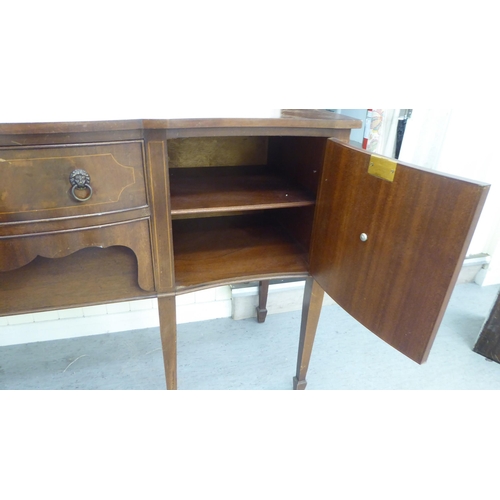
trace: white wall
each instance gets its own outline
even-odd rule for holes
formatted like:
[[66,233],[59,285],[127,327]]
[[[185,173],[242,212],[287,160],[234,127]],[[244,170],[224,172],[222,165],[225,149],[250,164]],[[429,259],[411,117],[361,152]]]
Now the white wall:
[[335,111],[342,114],[361,120],[363,122],[363,126],[359,129],[352,129],[350,139],[351,143],[356,143],[356,145],[362,145],[363,141],[364,133],[365,122],[367,115],[367,109],[336,109]]
[[488,267],[478,275],[477,282],[483,285],[500,284],[500,161],[495,150],[496,133],[498,118],[494,109],[484,111],[476,114],[476,120],[471,120],[471,114],[457,110],[439,110],[415,109],[408,123],[400,155],[401,160],[436,170],[471,179],[491,183],[491,189],[467,254],[472,255],[484,253],[491,255],[491,261]]
[[[158,305],[156,298],[141,300],[74,308],[4,317],[0,317],[0,346],[101,334],[154,327],[159,326]],[[177,324],[227,317],[231,317],[232,305],[231,289],[228,285],[182,295],[176,297],[176,320]]]
[[[0,74],[0,123],[43,122],[132,119],[143,118],[272,117],[278,116],[280,105],[273,97],[264,98],[256,83],[265,83],[268,90],[272,83],[259,72],[248,72],[249,59],[243,56],[245,49],[250,55],[259,52],[259,43],[265,44],[265,37],[249,37],[247,49],[240,43],[229,43],[232,30],[235,40],[240,29],[234,22],[224,31],[215,28],[216,24],[210,17],[216,9],[212,3],[196,6],[179,2],[163,6],[153,1],[112,3],[90,0],[69,5],[48,0],[43,2],[11,2],[1,8],[0,45],[2,49],[2,62]],[[82,335],[90,331],[99,333],[124,330],[128,328],[153,326],[158,319],[155,301],[138,301],[0,318],[0,345]],[[177,297],[177,317],[178,323],[231,316],[231,292],[229,287],[221,287]],[[246,86],[254,84],[251,92]],[[194,35],[200,39],[194,42]]]

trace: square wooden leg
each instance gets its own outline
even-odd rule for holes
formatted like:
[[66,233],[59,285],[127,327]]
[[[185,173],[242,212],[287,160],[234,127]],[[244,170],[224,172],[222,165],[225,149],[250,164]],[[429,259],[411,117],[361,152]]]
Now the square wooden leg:
[[158,297],[158,302],[160,325],[160,331],[165,370],[166,384],[167,389],[177,389],[177,344],[176,317],[175,296],[165,296],[163,297]]
[[264,280],[259,282],[259,304],[257,308],[257,317],[258,323],[264,323],[267,315],[267,304],[269,285],[269,280]]
[[300,335],[296,375],[293,380],[293,388],[298,390],[305,389],[307,384],[306,377],[314,341],[323,302],[324,292],[314,279],[310,277],[306,280],[303,303]]

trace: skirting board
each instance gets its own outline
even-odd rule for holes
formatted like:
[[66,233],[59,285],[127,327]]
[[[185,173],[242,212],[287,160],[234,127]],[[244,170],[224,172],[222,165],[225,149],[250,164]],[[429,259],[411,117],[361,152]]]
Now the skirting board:
[[[297,282],[273,284],[270,285],[267,303],[268,314],[272,314],[295,311],[301,310],[305,281],[297,281]],[[256,308],[258,304],[258,286],[252,286],[244,288],[236,288],[232,290],[232,319],[239,320],[256,316]],[[325,294],[323,305],[328,305],[333,303],[331,298]]]
[[[159,327],[157,300],[149,299],[134,302],[106,305],[0,318],[0,346],[77,337],[155,327]],[[247,318],[256,317],[256,307],[258,303],[258,286],[250,286],[242,288],[220,287],[191,294],[182,295],[177,298],[177,324],[228,317],[238,320]],[[304,285],[304,281],[289,282],[270,285],[267,306],[268,314],[273,314],[301,310]],[[475,259],[465,262],[457,283],[473,282],[477,273],[487,261]],[[334,303],[325,293],[324,306]]]

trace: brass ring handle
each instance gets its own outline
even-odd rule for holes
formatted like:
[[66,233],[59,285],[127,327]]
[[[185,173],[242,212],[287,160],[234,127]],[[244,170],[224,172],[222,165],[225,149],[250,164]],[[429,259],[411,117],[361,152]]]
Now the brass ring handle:
[[[83,202],[88,201],[91,197],[93,193],[92,188],[90,184],[90,176],[85,170],[81,169],[75,169],[70,175],[69,179],[72,186],[71,193],[73,197],[76,201]],[[83,198],[77,197],[74,190],[80,190],[84,189],[88,189],[89,193],[87,197]]]

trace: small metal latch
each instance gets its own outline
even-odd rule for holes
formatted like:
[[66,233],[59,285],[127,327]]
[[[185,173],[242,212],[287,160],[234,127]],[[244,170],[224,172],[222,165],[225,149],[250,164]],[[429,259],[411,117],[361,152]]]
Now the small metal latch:
[[393,182],[395,175],[397,165],[397,161],[390,158],[383,157],[375,155],[371,155],[368,169],[368,173],[374,176],[388,181]]

